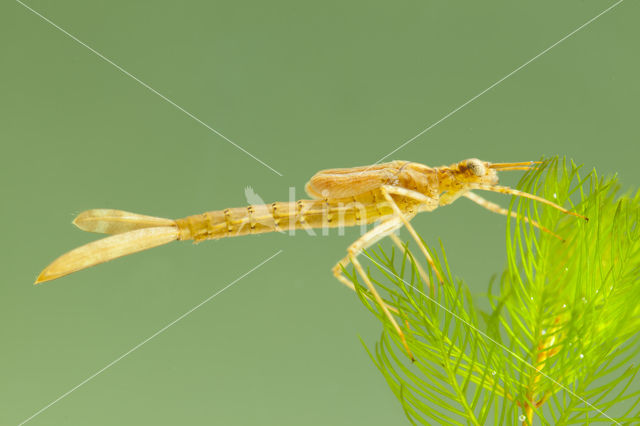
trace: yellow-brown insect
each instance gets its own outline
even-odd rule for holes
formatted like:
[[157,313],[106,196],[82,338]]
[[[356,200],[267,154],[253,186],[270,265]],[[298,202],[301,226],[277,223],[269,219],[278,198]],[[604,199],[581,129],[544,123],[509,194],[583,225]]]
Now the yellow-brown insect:
[[[82,230],[113,235],[79,247],[61,256],[44,269],[36,280],[36,284],[63,276],[119,257],[178,240],[202,240],[286,230],[359,225],[380,222],[348,247],[346,256],[334,266],[333,272],[337,279],[355,291],[353,283],[342,274],[342,268],[352,263],[375,299],[401,338],[409,355],[411,354],[403,334],[390,310],[381,298],[357,259],[357,255],[383,237],[390,236],[395,243],[402,246],[394,231],[405,225],[429,263],[433,267],[433,260],[409,222],[418,212],[431,211],[464,196],[494,212],[507,215],[508,211],[470,191],[484,190],[526,197],[551,206],[565,213],[585,218],[569,211],[548,200],[507,187],[499,186],[497,171],[528,170],[537,162],[507,163],[494,164],[476,159],[468,159],[452,165],[432,168],[415,162],[397,161],[371,166],[320,171],[306,184],[306,192],[314,199],[258,205],[214,211],[175,220],[146,216],[117,210],[103,209],[88,210],[80,214],[73,223]],[[551,232],[531,220],[530,223],[546,232]],[[426,274],[421,269],[421,274],[426,281]]]

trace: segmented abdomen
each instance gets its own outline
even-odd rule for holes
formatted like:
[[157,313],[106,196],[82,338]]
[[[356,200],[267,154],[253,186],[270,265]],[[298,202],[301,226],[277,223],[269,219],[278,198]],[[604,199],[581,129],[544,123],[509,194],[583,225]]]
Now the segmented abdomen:
[[[374,191],[348,198],[325,200],[301,200],[294,202],[275,202],[270,204],[249,206],[208,212],[176,220],[180,233],[179,240],[187,240],[192,239],[197,242],[203,240],[296,229],[349,226],[372,223],[379,219],[392,214],[391,206],[386,203],[379,192]],[[402,210],[408,209],[407,205],[400,203]]]

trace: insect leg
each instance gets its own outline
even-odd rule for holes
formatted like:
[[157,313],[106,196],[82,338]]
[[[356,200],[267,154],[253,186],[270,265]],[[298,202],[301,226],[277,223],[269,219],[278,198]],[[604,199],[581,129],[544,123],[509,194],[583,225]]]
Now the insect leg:
[[418,245],[426,259],[436,275],[440,283],[444,283],[444,280],[436,267],[434,262],[423,243],[409,221],[399,208],[396,203],[390,195],[393,194],[402,196],[414,199],[422,203],[430,205],[435,203],[435,200],[415,191],[408,190],[408,189],[386,185],[381,188],[382,192],[388,202],[389,202],[397,217],[401,219],[404,225]]
[[524,219],[524,221],[541,230],[552,235],[562,241],[564,241],[564,239],[558,235],[541,225],[537,222],[526,217],[523,217],[512,211],[511,212],[504,208],[494,203],[489,201],[482,197],[474,193],[470,192],[467,192],[462,195],[467,198],[485,208],[495,213],[505,215],[510,215],[511,217]]
[[[412,253],[409,249],[400,239],[394,232],[388,235],[396,245],[400,249],[407,252],[411,257],[411,258],[415,259]],[[431,287],[430,281],[428,276],[422,267],[420,263],[414,262],[418,270],[418,272],[423,281],[428,288],[432,288]]]
[[550,206],[566,214],[572,215],[583,219],[588,221],[588,218],[584,216],[566,209],[553,202],[538,196],[514,189],[509,187],[496,185],[468,184],[468,189],[472,190],[475,189],[501,193],[513,195],[531,199]]
[[389,320],[400,337],[404,347],[413,362],[415,360],[409,348],[404,335],[397,322],[391,313],[391,311],[398,313],[398,310],[390,306],[385,303],[368,277],[363,268],[357,259],[358,254],[382,238],[389,235],[402,226],[402,222],[399,218],[394,216],[378,225],[366,233],[348,247],[347,251],[348,255],[336,264],[332,270],[334,275],[337,279],[348,287],[355,291],[355,285],[342,274],[342,268],[347,266],[350,262],[353,264],[357,272],[362,278],[376,303],[380,306],[384,314]]
[[[350,246],[348,250],[353,250],[357,252],[360,252],[386,236],[391,234],[401,227],[402,223],[400,219],[395,216],[384,221],[363,235]],[[335,277],[342,283],[349,288],[355,291],[355,286],[342,272],[342,268],[346,268],[351,261],[349,255],[347,255],[334,266],[332,270]]]
[[397,323],[395,319],[391,314],[386,304],[382,299],[372,282],[370,280],[357,258],[357,253],[353,251],[350,246],[349,251],[349,257],[355,268],[366,284],[373,296],[380,306],[386,316],[390,321],[400,338],[412,362],[416,361],[415,360],[406,340],[404,334]]

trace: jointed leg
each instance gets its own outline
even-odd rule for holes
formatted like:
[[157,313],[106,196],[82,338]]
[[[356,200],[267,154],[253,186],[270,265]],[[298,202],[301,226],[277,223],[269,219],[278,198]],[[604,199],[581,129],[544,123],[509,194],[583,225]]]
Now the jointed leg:
[[386,199],[390,204],[396,216],[400,218],[407,229],[414,239],[431,267],[436,275],[440,283],[444,283],[444,280],[437,269],[433,260],[423,243],[405,215],[401,211],[393,199],[389,194],[393,194],[411,198],[426,204],[433,204],[435,201],[418,192],[392,186],[385,185],[381,188],[382,192]]
[[474,184],[470,184],[467,188],[471,190],[475,189],[501,193],[513,195],[531,199],[550,206],[566,214],[572,215],[583,219],[588,221],[588,218],[584,216],[566,209],[553,202],[538,196],[505,186],[493,185]]
[[[415,260],[415,258],[407,246],[405,246],[398,236],[394,232],[388,235],[396,245],[399,248],[403,251],[405,251]],[[428,276],[424,270],[419,262],[416,261],[414,262],[418,270],[420,276],[428,288],[431,288],[431,284]]]
[[380,239],[391,234],[397,229],[402,226],[402,221],[396,217],[392,217],[370,230],[349,246],[348,250],[348,255],[334,266],[333,271],[335,277],[349,288],[355,290],[355,286],[342,273],[342,268],[347,266],[349,262],[353,264],[357,272],[362,278],[374,299],[387,317],[398,334],[406,350],[413,362],[414,358],[410,350],[403,333],[390,311],[392,310],[397,313],[397,310],[387,305],[383,300],[361,265],[357,259],[357,255]]
[[[370,236],[365,235],[359,240],[354,243],[355,246],[360,240],[360,251],[368,247],[385,236],[389,236],[399,249],[406,251],[413,257],[411,252],[394,233],[402,224],[398,218],[395,218],[388,223],[384,223],[384,227],[380,228],[376,227],[370,231],[376,231],[376,233]],[[350,255],[347,255],[335,265],[332,271],[336,278],[347,287],[354,291],[356,290],[354,284],[346,277],[342,273],[342,267],[346,268],[350,262]],[[431,286],[429,278],[427,274],[422,267],[419,262],[414,262],[424,283],[430,288]],[[388,306],[389,309],[395,312],[395,308]]]
[[[390,235],[402,226],[401,220],[397,217],[393,217],[381,223],[363,235],[348,247],[348,253],[352,250],[358,253],[367,248],[386,236]],[[342,267],[346,268],[351,262],[350,255],[348,254],[334,266],[332,270],[335,277],[342,283],[349,288],[355,291],[355,286],[349,279],[342,274]]]
[[404,334],[397,323],[395,319],[391,314],[385,302],[384,302],[359,262],[356,257],[357,253],[352,252],[350,247],[349,252],[351,262],[366,284],[372,294],[389,320],[401,339],[407,353],[413,362],[415,359],[406,341]]
[[564,239],[551,231],[537,222],[526,217],[520,217],[517,213],[512,211],[510,212],[506,209],[494,203],[489,201],[478,195],[471,192],[467,192],[462,195],[483,207],[495,213],[505,215],[510,215],[511,217],[523,219],[526,222],[539,229],[552,235],[562,241],[564,241]]

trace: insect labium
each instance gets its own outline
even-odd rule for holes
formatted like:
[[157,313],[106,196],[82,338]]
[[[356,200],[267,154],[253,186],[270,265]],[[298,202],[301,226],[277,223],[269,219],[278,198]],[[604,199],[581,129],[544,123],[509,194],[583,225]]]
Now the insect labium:
[[[292,202],[282,202],[212,211],[175,220],[142,215],[113,209],[92,209],[79,214],[73,223],[82,230],[112,235],[77,248],[61,256],[44,269],[38,277],[35,284],[52,280],[106,261],[178,240],[203,240],[287,230],[351,226],[378,223],[348,247],[346,256],[334,266],[333,273],[337,279],[351,289],[355,290],[353,283],[342,274],[342,269],[351,263],[400,337],[408,354],[412,356],[402,331],[398,325],[391,308],[384,303],[357,258],[362,251],[387,235],[397,244],[403,247],[394,232],[403,226],[407,229],[442,283],[431,257],[410,222],[414,216],[451,203],[463,196],[496,213],[517,215],[477,195],[474,191],[489,191],[529,198],[551,206],[567,214],[585,218],[543,198],[498,184],[498,172],[530,169],[540,162],[492,163],[474,159],[467,159],[449,166],[431,167],[410,161],[397,161],[369,166],[323,170],[314,175],[306,185],[306,190],[311,199]],[[543,231],[554,234],[534,221],[523,218]]]

